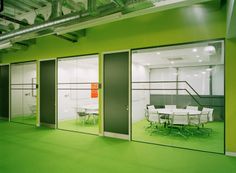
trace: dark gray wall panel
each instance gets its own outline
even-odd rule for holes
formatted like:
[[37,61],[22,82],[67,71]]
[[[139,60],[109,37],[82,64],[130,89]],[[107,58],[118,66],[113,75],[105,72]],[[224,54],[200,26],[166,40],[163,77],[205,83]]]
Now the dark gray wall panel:
[[3,65],[5,66],[0,66],[0,117],[7,118],[9,118],[9,65]]
[[122,52],[120,53],[113,53],[104,55],[104,131],[109,132],[123,134],[129,134],[129,122],[127,106],[128,106],[128,93],[129,87],[128,89],[129,65],[129,52]]
[[40,122],[42,123],[51,124],[55,124],[55,60],[50,60],[46,61],[41,61],[40,64]]

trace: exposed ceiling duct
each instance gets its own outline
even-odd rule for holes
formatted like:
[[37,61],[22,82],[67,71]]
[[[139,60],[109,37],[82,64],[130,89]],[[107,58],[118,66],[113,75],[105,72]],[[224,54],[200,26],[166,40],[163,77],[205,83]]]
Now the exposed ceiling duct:
[[[39,5],[38,1],[45,5],[41,6],[41,8],[45,8],[45,10],[48,14],[48,9],[50,6],[51,11],[50,15],[44,13],[40,14],[35,14],[35,17],[33,21],[34,25],[25,26],[16,30],[10,32],[6,32],[0,35],[0,43],[5,44],[3,43],[9,42],[13,43],[26,40],[53,34],[59,34],[57,35],[65,34],[83,29],[111,22],[155,12],[160,11],[191,5],[195,3],[200,3],[205,2],[211,0],[147,0],[149,1],[141,0],[101,0],[103,1],[95,0],[85,0],[81,1],[75,0],[46,0],[33,0],[31,5],[28,0],[20,0],[32,8],[33,5],[35,9]],[[22,5],[17,7],[17,12],[24,11],[29,13],[29,7],[22,7]],[[48,21],[43,21],[48,19],[44,16],[50,16]],[[10,5],[13,0],[7,0]],[[49,6],[47,2],[51,2]],[[6,31],[6,29],[2,31]]]

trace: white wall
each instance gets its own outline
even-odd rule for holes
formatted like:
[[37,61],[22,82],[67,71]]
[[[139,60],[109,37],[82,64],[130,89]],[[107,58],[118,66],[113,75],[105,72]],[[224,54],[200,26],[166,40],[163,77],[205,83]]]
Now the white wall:
[[212,93],[214,95],[224,95],[224,66],[222,65],[218,65],[220,66],[214,66],[212,72],[212,84],[213,88]]
[[[154,68],[150,70],[150,81],[176,81],[176,77],[177,73],[175,72],[177,72],[175,68]],[[152,83],[151,86],[152,89],[172,89],[176,89],[176,82],[172,82],[174,83]],[[152,90],[151,93],[152,94],[176,94],[176,90]]]
[[[30,109],[32,105],[36,106],[36,99],[37,98],[32,95],[32,90],[11,90],[11,113],[12,117],[15,117],[25,115],[31,115],[32,113]],[[25,63],[23,64],[11,65],[11,84],[31,84],[32,82],[32,78],[36,78],[36,64],[34,63]],[[30,88],[33,86],[29,85],[11,85],[11,88]]]
[[[198,67],[189,67],[179,68],[178,73],[176,69],[177,68],[154,68],[150,70],[150,81],[175,81],[178,74],[178,81],[186,81],[196,90],[198,94],[203,95],[209,95],[210,93],[210,74],[211,72],[206,70],[210,67],[204,66],[200,66]],[[212,71],[212,76],[213,84],[212,82],[213,90],[213,94],[217,94],[219,95],[223,93],[224,91],[224,79],[223,66],[215,66]],[[176,84],[175,82],[173,83],[163,83],[151,84],[151,88],[166,89],[177,89]],[[185,83],[178,83],[178,88],[181,89],[187,89],[192,95],[197,94]],[[152,90],[150,94],[176,94],[176,91],[166,91],[168,90],[160,91],[156,91]],[[189,94],[185,91],[182,91],[178,90],[179,94]]]
[[[150,104],[150,94],[149,90],[143,91],[145,90],[132,90],[132,123],[136,122],[145,118],[145,114],[144,109],[145,109],[147,104]],[[149,81],[149,70],[147,67],[133,63],[132,66],[132,82],[145,81]],[[149,88],[149,84],[132,84],[132,88]]]
[[[67,120],[76,118],[76,112],[78,108],[91,105],[92,106],[98,105],[98,98],[91,98],[91,90],[73,90],[73,88],[85,88],[90,89],[92,84],[70,84],[73,83],[83,83],[98,82],[98,56],[90,56],[88,57],[75,58],[66,60],[60,60],[58,63],[58,78],[59,88],[67,88],[67,90],[58,90],[58,114],[59,120]],[[69,84],[59,84],[61,83],[71,83]]]
[[[193,67],[179,68],[179,81],[187,81],[194,89],[199,95],[209,95],[210,93],[210,72],[206,70],[209,67],[205,66],[200,66],[198,67]],[[191,93],[191,94],[196,95],[196,94],[189,86],[184,83],[179,83],[179,88],[186,89]],[[184,91],[179,91],[179,94],[189,94]]]

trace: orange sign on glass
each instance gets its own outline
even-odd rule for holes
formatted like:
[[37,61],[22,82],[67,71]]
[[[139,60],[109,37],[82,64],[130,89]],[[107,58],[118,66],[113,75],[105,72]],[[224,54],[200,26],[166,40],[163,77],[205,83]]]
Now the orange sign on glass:
[[91,86],[91,98],[97,98],[98,96],[98,84],[96,83],[92,83]]

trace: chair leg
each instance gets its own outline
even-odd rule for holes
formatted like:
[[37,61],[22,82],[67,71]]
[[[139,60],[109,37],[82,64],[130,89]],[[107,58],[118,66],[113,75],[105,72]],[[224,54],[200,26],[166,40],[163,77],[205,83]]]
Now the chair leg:
[[93,115],[93,119],[94,125],[96,124],[95,117],[95,115]]

